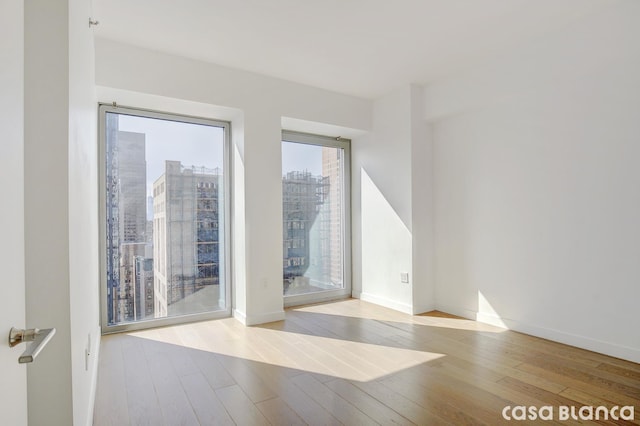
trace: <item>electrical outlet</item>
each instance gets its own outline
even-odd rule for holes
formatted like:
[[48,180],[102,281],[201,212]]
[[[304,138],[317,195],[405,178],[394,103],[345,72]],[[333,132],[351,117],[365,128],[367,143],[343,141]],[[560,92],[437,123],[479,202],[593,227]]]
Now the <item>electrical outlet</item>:
[[89,367],[89,357],[91,354],[91,335],[90,333],[88,334],[87,345],[85,349],[85,370],[88,371]]
[[402,283],[409,283],[409,273],[407,272],[401,272],[400,274],[400,278]]

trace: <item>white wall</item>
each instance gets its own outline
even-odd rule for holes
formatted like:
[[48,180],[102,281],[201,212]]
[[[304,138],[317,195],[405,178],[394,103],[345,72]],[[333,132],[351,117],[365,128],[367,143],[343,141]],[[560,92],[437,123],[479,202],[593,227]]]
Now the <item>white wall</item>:
[[[405,86],[375,101],[373,108],[373,132],[353,140],[352,151],[353,235],[354,293],[365,300],[409,313],[423,312],[433,308],[432,219],[431,146],[423,113],[422,88],[415,86]],[[409,283],[401,283],[401,272],[409,273]]]
[[[71,353],[72,361],[73,420],[76,425],[91,425],[96,385],[100,336],[99,317],[99,257],[98,208],[97,129],[94,59],[93,30],[87,24],[90,13],[90,0],[70,0],[69,5],[69,102],[68,123],[69,131],[68,148],[69,236]],[[85,352],[88,348],[90,354],[85,360]]]
[[2,243],[0,247],[0,269],[2,273],[2,284],[3,294],[0,300],[0,338],[4,339],[0,347],[0,371],[2,383],[0,387],[0,408],[3,424],[19,426],[27,425],[27,393],[26,366],[18,364],[17,359],[24,349],[24,344],[10,349],[5,340],[12,326],[25,328],[24,243],[24,220],[23,95],[23,2],[19,0],[1,0],[0,5],[0,127],[2,131],[2,153],[0,157],[0,184],[2,188],[2,208],[0,208],[0,225],[2,229]]
[[[32,327],[56,327],[57,333],[34,363],[28,367],[28,400],[29,424],[90,424],[95,386],[98,333],[98,304],[97,209],[95,107],[93,100],[92,37],[88,29],[88,0],[35,0],[25,3],[25,212],[26,304],[27,324]],[[93,354],[86,369],[84,354],[89,334],[92,334]]]
[[346,137],[371,128],[371,102],[285,81],[147,50],[106,40],[96,39],[96,79],[99,101],[162,110],[170,112],[192,114],[231,121],[233,135],[234,187],[234,315],[246,324],[254,324],[278,320],[284,317],[282,291],[282,205],[272,201],[281,199],[281,123],[290,123],[298,130],[328,129]]
[[412,232],[413,236],[412,250],[413,264],[411,281],[412,285],[412,314],[423,313],[435,309],[435,284],[434,234],[433,171],[433,148],[432,129],[424,120],[424,89],[417,86],[411,86],[410,91],[411,119],[411,142],[412,146],[411,163]]
[[352,140],[352,210],[354,237],[352,242],[354,281],[354,288],[362,299],[406,312],[412,312],[412,284],[400,282],[400,272],[412,273],[411,137],[409,87],[394,91],[373,103],[373,128],[371,133]]
[[248,72],[161,53],[103,39],[97,38],[95,42],[96,50],[96,84],[105,87],[161,96],[242,110],[253,109],[273,112],[281,116],[329,124],[348,129],[360,129],[369,130],[371,126],[370,101]]
[[437,305],[441,310],[504,325],[524,332],[640,362],[640,337],[637,302],[640,298],[640,172],[640,25],[640,2],[615,2],[607,9],[501,59],[426,88],[425,114],[433,126],[434,154]]
[[245,261],[244,272],[246,276],[246,312],[237,311],[245,318],[239,318],[247,324],[258,324],[283,319],[282,270],[282,203],[273,201],[281,199],[282,183],[281,146],[281,136],[280,117],[277,112],[262,108],[245,110],[244,142],[242,159],[244,171],[244,255]]

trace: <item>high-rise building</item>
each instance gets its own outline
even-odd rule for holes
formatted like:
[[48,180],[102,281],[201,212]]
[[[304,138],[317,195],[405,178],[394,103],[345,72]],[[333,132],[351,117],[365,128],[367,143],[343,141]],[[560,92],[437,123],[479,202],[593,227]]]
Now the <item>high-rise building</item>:
[[135,265],[136,257],[145,256],[146,224],[146,179],[145,134],[129,132],[119,130],[118,114],[107,114],[106,121],[107,134],[106,153],[107,164],[106,171],[107,249],[107,288],[108,322],[112,324],[140,319],[139,312],[135,307],[136,294]]
[[[154,196],[153,237],[155,317],[173,316],[172,305],[198,292],[208,286],[219,284],[221,258],[219,239],[220,212],[222,208],[221,200],[222,178],[220,169],[207,169],[203,167],[183,167],[179,161],[166,161],[164,173],[154,182],[153,189]],[[218,296],[214,301],[206,301],[198,300],[199,306],[209,303],[218,304]]]
[[[154,317],[154,290],[153,267],[153,261],[151,253],[148,253],[143,256],[136,256],[134,265],[135,271],[135,292],[134,307],[136,320],[140,320]],[[151,251],[152,249],[150,244],[146,244],[145,251]]]
[[135,243],[144,241],[146,222],[146,169],[145,146],[145,134],[132,132],[118,131],[117,136],[118,175],[119,215],[119,234],[121,243]]
[[343,287],[343,258],[342,254],[343,240],[343,188],[342,175],[341,171],[343,166],[341,156],[343,150],[332,147],[322,147],[322,174],[329,184],[327,195],[322,207],[324,224],[328,237],[328,256],[330,273],[329,274],[331,284],[337,287]]
[[135,279],[135,258],[144,255],[146,226],[146,170],[145,147],[145,134],[132,132],[118,131],[117,135],[118,155],[119,230],[120,240],[120,281],[117,304],[117,322],[137,320],[135,305],[137,291]]
[[117,142],[118,138],[119,122],[117,114],[106,114],[106,145],[105,149],[106,163],[106,167],[105,171],[106,177],[106,242],[107,306],[107,315],[109,324],[115,323],[117,309],[117,295],[119,287],[120,263],[119,210],[118,146]]

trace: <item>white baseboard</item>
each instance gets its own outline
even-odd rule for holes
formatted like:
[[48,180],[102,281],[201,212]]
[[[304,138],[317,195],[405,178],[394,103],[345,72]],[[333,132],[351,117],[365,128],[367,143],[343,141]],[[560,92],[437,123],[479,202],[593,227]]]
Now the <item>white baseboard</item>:
[[233,317],[244,325],[247,325],[246,318],[246,314],[243,312],[236,309],[233,309],[232,313]]
[[362,292],[359,298],[364,301],[376,304],[405,313],[412,315],[413,313],[413,308],[411,305],[380,297]]
[[457,307],[444,305],[437,303],[435,309],[442,312],[468,319],[473,320],[477,320],[477,312],[475,311]]
[[630,347],[610,342],[603,341],[580,335],[565,332],[560,330],[545,328],[521,322],[513,319],[503,318],[489,314],[476,312],[462,308],[458,308],[437,304],[437,309],[444,312],[500,327],[505,327],[511,330],[580,348],[615,357],[638,363],[640,363],[640,349]]
[[233,309],[233,316],[244,325],[249,326],[262,324],[271,322],[280,321],[285,319],[285,314],[284,310],[261,314],[255,315],[246,315],[246,313]]
[[479,322],[491,325],[502,328],[508,329],[510,328],[503,319],[494,314],[482,313],[478,312],[475,316],[475,320]]
[[565,332],[558,330],[544,328],[507,319],[504,322],[508,328],[516,331],[577,347],[634,362],[640,363],[640,349],[633,348],[609,342],[599,340],[588,337]]
[[412,315],[416,315],[432,311],[436,309],[435,304],[429,304],[421,306],[413,307],[386,299],[375,296],[365,293],[358,292],[354,292],[351,296],[353,298],[360,299],[368,302],[373,303],[406,313],[408,313]]

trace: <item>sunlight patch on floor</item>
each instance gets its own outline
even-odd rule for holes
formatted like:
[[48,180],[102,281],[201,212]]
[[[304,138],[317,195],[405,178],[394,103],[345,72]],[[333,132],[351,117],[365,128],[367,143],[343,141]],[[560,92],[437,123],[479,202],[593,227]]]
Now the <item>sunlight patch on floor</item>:
[[256,327],[244,327],[232,319],[219,320],[129,333],[130,336],[161,342],[282,367],[358,381],[370,381],[443,357],[443,354],[392,347]]

